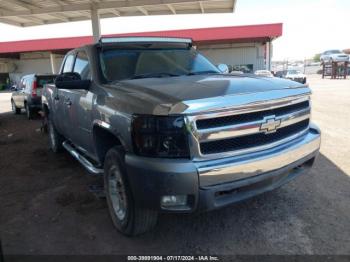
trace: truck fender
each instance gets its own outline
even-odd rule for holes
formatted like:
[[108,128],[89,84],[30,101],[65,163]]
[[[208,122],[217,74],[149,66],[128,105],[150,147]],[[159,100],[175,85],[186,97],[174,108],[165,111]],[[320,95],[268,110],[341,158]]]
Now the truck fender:
[[[106,154],[109,149],[118,144],[122,146],[126,149],[126,144],[124,140],[121,136],[119,132],[108,123],[104,121],[100,120],[94,120],[93,123],[93,129],[92,127],[93,135],[93,139],[95,150],[99,159],[101,163],[103,163],[103,159],[105,154]],[[110,138],[114,140],[113,143],[103,143],[103,145],[100,145],[101,141],[98,141],[98,137],[96,135],[97,133],[96,128],[98,128],[99,132],[105,132],[104,135],[106,135],[110,137]]]

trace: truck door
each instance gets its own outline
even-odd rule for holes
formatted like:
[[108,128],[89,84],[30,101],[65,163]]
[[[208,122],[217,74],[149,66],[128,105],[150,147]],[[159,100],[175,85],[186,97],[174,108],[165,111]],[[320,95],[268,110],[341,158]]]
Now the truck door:
[[[55,127],[65,137],[70,140],[72,139],[72,135],[75,125],[71,125],[71,120],[70,122],[71,117],[69,114],[71,113],[70,109],[71,105],[70,98],[70,94],[71,90],[65,89],[61,89],[55,88],[55,93],[53,96],[53,105],[54,109],[52,110],[56,113],[53,114]],[[60,73],[65,73],[72,72],[73,67],[75,58],[75,53],[69,53],[66,57]]]
[[[71,126],[74,126],[74,128],[71,132],[71,140],[79,149],[88,154],[93,151],[92,130],[92,109],[93,103],[95,96],[90,90],[78,89],[70,90],[69,95],[69,99],[71,104],[68,108],[69,121]],[[82,80],[91,80],[91,72],[89,60],[87,55],[84,50],[79,50],[77,53],[76,58],[73,69],[73,72],[78,73],[81,77]]]

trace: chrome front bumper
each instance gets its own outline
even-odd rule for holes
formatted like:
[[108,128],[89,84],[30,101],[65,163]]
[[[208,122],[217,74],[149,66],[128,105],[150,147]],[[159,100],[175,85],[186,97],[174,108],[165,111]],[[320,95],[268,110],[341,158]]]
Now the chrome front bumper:
[[[141,157],[131,154],[126,154],[125,159],[129,182],[135,202],[138,206],[165,212],[183,212],[208,211],[226,206],[276,188],[284,184],[310,169],[319,150],[320,144],[320,130],[315,126],[311,125],[308,133],[284,144],[268,149],[253,153],[213,160],[195,161],[188,159],[166,159]],[[188,205],[181,210],[165,210],[160,207],[160,198],[166,195],[188,195]]]
[[284,168],[290,166],[290,169],[294,168],[293,163],[301,162],[305,162],[310,159],[315,157],[319,151],[321,138],[320,137],[320,130],[315,125],[311,125],[308,133],[287,143],[281,145],[267,150],[262,151],[238,156],[201,162],[195,163],[199,174],[199,186],[203,188],[236,181],[252,177]]

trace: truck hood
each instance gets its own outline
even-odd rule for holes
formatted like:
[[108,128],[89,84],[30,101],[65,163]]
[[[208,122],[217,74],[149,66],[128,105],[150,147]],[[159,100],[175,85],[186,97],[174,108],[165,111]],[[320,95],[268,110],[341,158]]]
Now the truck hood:
[[[134,107],[131,111],[135,113],[140,113],[162,115],[184,113],[188,113],[190,104],[199,104],[210,101],[218,101],[223,99],[233,101],[237,97],[244,95],[248,95],[253,96],[254,93],[265,93],[280,90],[285,90],[284,94],[288,97],[289,93],[287,90],[292,90],[299,89],[298,93],[307,91],[309,93],[309,89],[299,83],[285,79],[277,78],[264,77],[253,75],[241,75],[237,76],[227,75],[221,75],[202,75],[160,78],[151,78],[132,80],[126,80],[118,82],[110,89],[111,95],[115,98],[126,99],[129,106],[134,103]],[[138,106],[141,110],[137,110]]]

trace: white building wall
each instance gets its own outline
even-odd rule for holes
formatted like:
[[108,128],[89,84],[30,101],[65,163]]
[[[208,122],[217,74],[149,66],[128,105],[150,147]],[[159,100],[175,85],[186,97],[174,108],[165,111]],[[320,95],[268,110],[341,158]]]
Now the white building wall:
[[238,44],[218,44],[197,46],[197,50],[207,57],[215,64],[223,63],[228,65],[232,67],[238,67],[246,65],[251,65],[253,73],[256,70],[265,69],[265,59],[264,55],[265,49],[265,45],[262,43],[242,43]]
[[[10,74],[10,78],[13,83],[18,83],[21,77],[28,74],[50,74],[52,73],[51,69],[51,65],[49,53],[28,53],[26,54],[21,54],[19,60],[11,60],[15,65],[15,69]],[[59,69],[63,60],[63,56],[59,55],[56,55],[55,62],[56,68]]]

